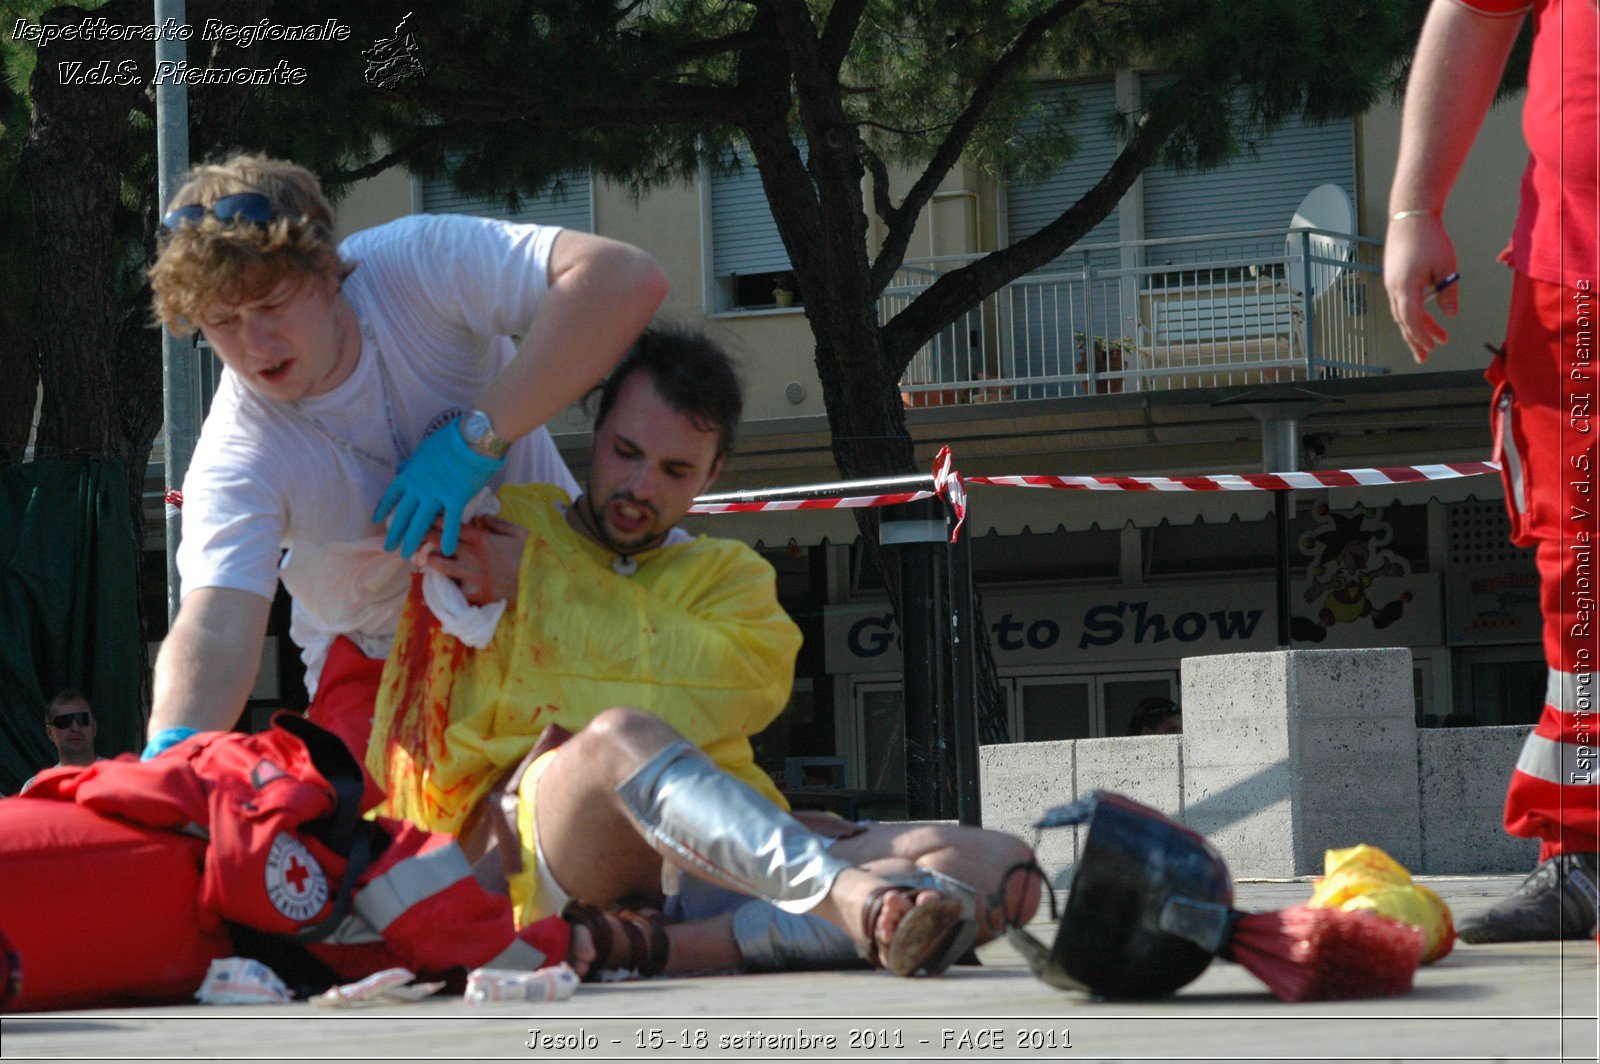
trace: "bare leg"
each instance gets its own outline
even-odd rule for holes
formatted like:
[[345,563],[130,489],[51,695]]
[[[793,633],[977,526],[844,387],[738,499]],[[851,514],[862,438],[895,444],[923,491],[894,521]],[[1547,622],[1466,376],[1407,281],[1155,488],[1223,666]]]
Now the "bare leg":
[[[662,721],[636,710],[612,709],[601,714],[565,746],[538,780],[535,811],[540,842],[552,876],[570,895],[601,907],[630,896],[658,894],[663,858],[694,875],[707,876],[706,870],[655,835],[649,841],[635,811],[618,791],[642,767],[682,739]],[[826,868],[813,880],[821,897],[795,902],[849,934],[863,946],[869,933],[883,947],[892,940],[903,917],[915,906],[939,898],[935,891],[922,891],[914,898],[896,892],[884,895],[874,928],[861,927],[871,894],[889,883],[878,875],[847,867],[849,858],[824,855],[812,863]],[[751,810],[770,817],[788,837],[801,838],[809,834],[746,788],[751,800],[765,807]]]

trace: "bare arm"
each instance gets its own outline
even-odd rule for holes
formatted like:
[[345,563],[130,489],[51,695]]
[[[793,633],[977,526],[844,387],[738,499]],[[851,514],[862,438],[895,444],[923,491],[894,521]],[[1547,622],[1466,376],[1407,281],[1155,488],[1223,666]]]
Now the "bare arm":
[[[1405,98],[1399,157],[1389,203],[1389,212],[1441,211],[1490,106],[1523,18],[1485,16],[1450,0],[1433,0],[1418,45]],[[1426,289],[1457,270],[1455,251],[1438,214],[1419,214],[1389,221],[1384,257],[1385,282],[1392,314],[1417,362],[1424,362],[1433,348],[1448,339],[1444,328],[1423,308]],[[1457,314],[1459,284],[1439,295],[1439,309],[1448,317]]]
[[230,729],[237,721],[257,676],[271,603],[256,593],[226,588],[207,587],[194,590],[185,597],[176,620],[160,650],[154,672],[154,705],[149,726],[150,735],[171,727],[190,727],[201,731]]
[[506,439],[516,439],[546,422],[588,392],[619,361],[667,296],[668,281],[660,266],[646,252],[617,241],[571,230],[561,232],[553,245],[549,267],[550,289],[515,357],[479,399],[477,406],[488,415],[496,433]]

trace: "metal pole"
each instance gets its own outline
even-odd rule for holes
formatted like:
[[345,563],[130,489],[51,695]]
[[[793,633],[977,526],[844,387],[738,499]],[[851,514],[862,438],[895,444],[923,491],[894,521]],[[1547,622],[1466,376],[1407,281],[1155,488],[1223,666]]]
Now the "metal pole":
[[[982,824],[979,789],[976,669],[977,638],[975,598],[972,580],[970,536],[962,534],[957,542],[947,544],[948,592],[951,621],[951,644],[952,720],[956,813],[961,824],[976,826]],[[954,525],[954,513],[947,520]]]
[[1285,650],[1290,649],[1290,557],[1289,552],[1290,518],[1293,507],[1290,491],[1274,492],[1274,524],[1276,591],[1276,637],[1278,649]]
[[932,492],[935,488],[934,478],[929,474],[912,474],[895,477],[877,478],[784,487],[747,489],[699,496],[694,500],[697,505],[721,505],[741,503],[796,501],[896,494],[909,494],[921,491]]
[[[201,418],[194,346],[163,329],[163,392],[165,485],[168,491],[180,488],[193,452]],[[158,173],[158,195],[162,211],[180,184],[189,162],[187,89],[185,85],[168,78],[156,86]],[[169,29],[186,25],[185,0],[154,0],[154,18],[157,29],[156,62],[182,63],[186,57],[186,43]],[[182,525],[176,507],[167,506],[165,526],[169,626],[175,618],[179,607],[179,581],[176,560]]]
[[[1290,649],[1290,524],[1294,506],[1292,491],[1274,491],[1274,510],[1277,644],[1280,649]],[[1298,471],[1298,447],[1299,426],[1297,418],[1268,417],[1262,420],[1263,471],[1271,473]]]
[[1313,380],[1318,378],[1315,371],[1317,359],[1314,343],[1316,334],[1314,315],[1316,298],[1312,257],[1313,250],[1309,231],[1301,231],[1298,235],[1300,239],[1300,262],[1303,306],[1301,339],[1304,354],[1307,360],[1307,378]]
[[[1257,419],[1261,427],[1263,473],[1297,472],[1300,467],[1300,420],[1322,404],[1343,401],[1294,384],[1274,384],[1229,397],[1212,404],[1217,407],[1243,406]],[[1290,579],[1290,533],[1295,504],[1294,492],[1274,492],[1274,508],[1277,644],[1280,649],[1291,648]]]
[[948,724],[949,674],[942,649],[946,611],[943,590],[944,565],[937,545],[946,539],[943,501],[931,498],[889,508],[880,527],[880,543],[899,547],[901,583],[900,613],[903,649],[903,696],[906,751],[907,812],[910,819],[948,819],[952,816],[953,778],[946,765],[951,736]]

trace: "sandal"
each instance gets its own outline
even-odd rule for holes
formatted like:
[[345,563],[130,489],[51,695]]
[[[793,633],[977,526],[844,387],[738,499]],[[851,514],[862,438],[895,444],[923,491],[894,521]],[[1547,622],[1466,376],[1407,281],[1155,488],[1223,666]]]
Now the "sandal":
[[[903,976],[940,974],[971,950],[979,933],[974,894],[966,885],[939,873],[927,871],[917,874],[891,878],[891,882],[870,893],[863,909],[862,924],[867,942],[865,957],[869,963]],[[891,894],[903,894],[912,897],[925,890],[938,891],[941,897],[914,906],[899,922],[885,954],[880,948],[876,933],[879,917],[884,903]]]
[[[664,914],[652,909],[621,909],[611,912],[574,900],[565,905],[560,916],[573,926],[587,928],[594,944],[595,956],[583,978],[584,982],[599,982],[605,972],[622,971],[634,978],[649,978],[659,975],[666,967],[670,946]],[[613,922],[622,929],[622,937],[613,936]],[[626,943],[626,952],[622,952],[623,939]]]

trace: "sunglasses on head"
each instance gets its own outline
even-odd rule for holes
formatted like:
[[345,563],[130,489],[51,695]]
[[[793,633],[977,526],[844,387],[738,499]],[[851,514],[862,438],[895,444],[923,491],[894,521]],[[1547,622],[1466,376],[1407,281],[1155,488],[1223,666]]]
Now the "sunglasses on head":
[[174,230],[184,225],[199,226],[208,214],[223,223],[240,221],[264,226],[276,216],[272,203],[266,195],[256,192],[245,192],[222,197],[212,205],[190,204],[168,211],[162,218],[163,229]]
[[51,726],[57,729],[64,729],[72,727],[86,727],[92,722],[92,714],[86,710],[57,715],[50,720]]

